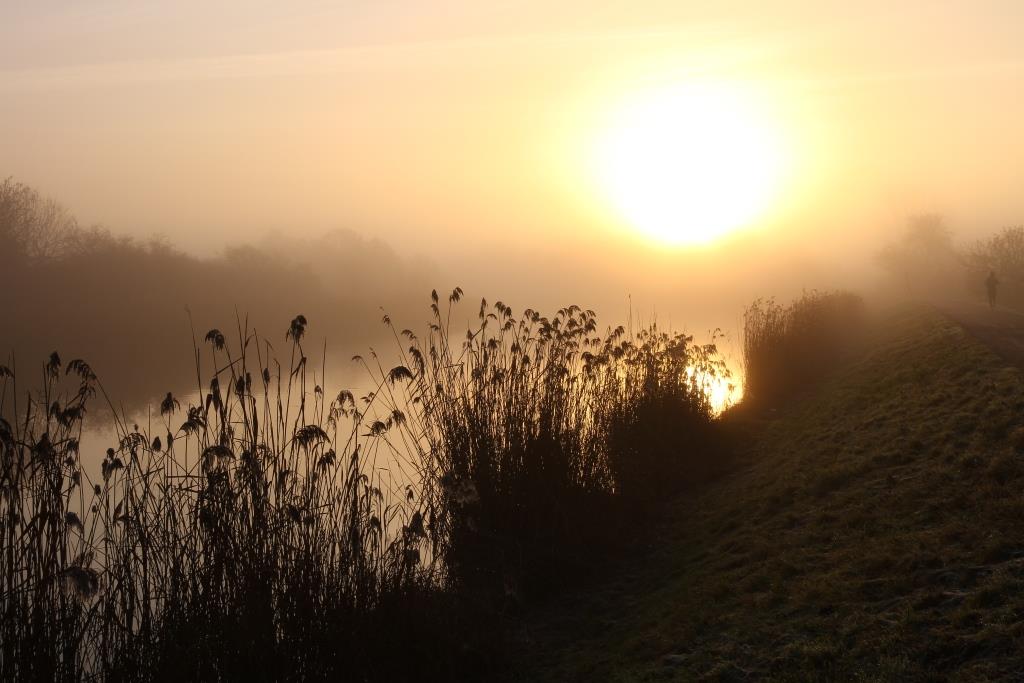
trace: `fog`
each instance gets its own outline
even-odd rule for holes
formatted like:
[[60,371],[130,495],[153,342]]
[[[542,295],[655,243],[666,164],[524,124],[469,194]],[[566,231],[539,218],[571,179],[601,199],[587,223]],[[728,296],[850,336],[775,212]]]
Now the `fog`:
[[[611,327],[632,318],[636,323],[655,322],[708,340],[720,327],[727,354],[739,328],[743,306],[758,295],[786,296],[805,288],[849,285],[862,275],[854,268],[829,272],[811,255],[789,254],[785,259],[765,257],[769,245],[745,239],[693,253],[672,253],[639,244],[610,264],[585,248],[564,250],[518,247],[463,254],[444,261],[402,256],[386,242],[340,229],[312,239],[269,233],[250,243],[238,243],[213,256],[195,256],[177,248],[168,239],[139,240],[98,227],[84,228],[60,203],[10,178],[0,188],[4,256],[0,294],[6,321],[0,341],[17,366],[30,369],[41,366],[55,349],[65,358],[84,358],[95,368],[112,398],[135,409],[169,390],[179,392],[194,387],[194,348],[213,327],[237,338],[239,328],[254,331],[273,344],[280,342],[292,316],[305,314],[315,339],[326,344],[344,379],[349,357],[374,347],[384,356],[401,351],[381,318],[387,313],[399,328],[424,329],[429,321],[429,293],[461,286],[470,298],[502,300],[520,310],[530,307],[548,312],[572,303],[595,309]],[[453,317],[456,325],[475,316],[475,304],[466,304]]]
[[[1006,363],[1024,367],[1024,41],[1024,2],[908,0],[546,0],[211,0],[0,0],[0,537],[0,679],[249,679],[474,680],[515,675],[517,661],[558,672],[551,648],[564,642],[589,676],[616,658],[607,645],[624,641],[622,678],[807,670],[879,672],[1016,671],[1003,601],[1024,540],[998,527],[1019,512],[1024,392]],[[661,578],[676,577],[679,614],[666,619]],[[846,620],[841,642],[817,638],[814,627]],[[717,615],[689,608],[730,588]],[[737,648],[738,613],[752,617],[749,643]],[[670,625],[636,648],[642,623]],[[967,523],[976,511],[986,533],[981,545]],[[568,611],[535,609],[551,597]]]
[[[740,3],[515,3],[486,7],[456,0],[415,7],[386,3],[222,3],[128,4],[109,0],[88,6],[66,2],[6,6],[0,29],[0,172],[60,202],[81,232],[73,249],[43,258],[11,257],[4,268],[2,349],[13,351],[19,367],[40,365],[52,350],[89,360],[118,399],[136,405],[192,380],[192,340],[213,326],[230,331],[246,321],[271,340],[281,339],[291,317],[302,312],[338,360],[390,342],[380,322],[384,310],[402,327],[421,328],[428,322],[429,292],[461,286],[471,301],[486,298],[547,311],[572,303],[594,310],[613,327],[631,317],[689,331],[704,340],[720,327],[732,355],[744,305],[759,295],[786,298],[806,289],[873,289],[884,274],[877,256],[917,213],[941,213],[958,243],[972,243],[1024,217],[1016,160],[1024,158],[1021,9],[1009,1],[936,8],[933,3],[774,3],[771,9]],[[724,83],[749,95],[787,152],[779,189],[758,215],[707,245],[670,245],[649,238],[617,210],[595,179],[593,152],[610,112],[646,89],[696,80]]]

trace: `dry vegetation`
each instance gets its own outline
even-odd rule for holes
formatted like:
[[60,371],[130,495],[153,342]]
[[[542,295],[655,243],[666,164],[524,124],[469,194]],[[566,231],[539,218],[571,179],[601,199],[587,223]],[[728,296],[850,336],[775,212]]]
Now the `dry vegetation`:
[[[291,364],[278,367],[267,344],[248,334],[232,349],[217,329],[208,334],[210,377],[203,404],[183,406],[169,393],[161,404],[161,427],[154,435],[120,424],[120,444],[108,450],[100,472],[84,471],[79,454],[82,419],[99,385],[89,365],[76,359],[63,367],[56,353],[45,366],[43,388],[19,403],[15,374],[3,368],[2,397],[5,420],[0,421],[3,559],[0,575],[0,677],[9,680],[76,680],[91,674],[113,679],[239,680],[245,678],[319,678],[347,671],[356,675],[405,675],[413,662],[391,658],[379,635],[389,628],[407,649],[423,642],[422,623],[399,618],[429,598],[437,566],[418,561],[425,536],[421,504],[411,496],[387,496],[386,482],[362,463],[387,441],[362,434],[376,423],[357,410],[351,394],[327,402],[319,386],[311,386],[302,340],[306,322],[300,315],[290,326]],[[428,649],[414,655],[430,658]]]
[[461,347],[451,343],[435,299],[435,320],[423,351],[416,343],[410,350],[414,401],[419,401],[425,452],[431,453],[432,477],[442,484],[445,514],[435,518],[444,537],[444,562],[457,587],[472,589],[481,581],[502,586],[505,597],[533,596],[591,569],[624,522],[624,507],[632,518],[717,466],[711,440],[713,409],[708,400],[709,384],[727,372],[713,345],[696,346],[688,336],[666,334],[653,327],[631,336],[621,326],[601,338],[594,314],[574,306],[561,310],[550,320],[529,309],[519,319],[500,301],[491,308],[481,302],[478,327],[468,331]]
[[387,370],[374,353],[364,365],[376,389],[360,399],[345,390],[329,400],[303,345],[307,319],[298,315],[287,330],[288,362],[279,366],[272,344],[240,325],[236,339],[211,329],[195,352],[202,401],[184,406],[169,392],[161,404],[159,429],[119,424],[120,438],[96,473],[83,470],[80,455],[83,417],[105,391],[88,363],[49,358],[40,389],[28,391],[12,368],[0,369],[0,539],[0,679],[67,680],[96,675],[111,679],[237,680],[244,677],[315,679],[343,676],[375,680],[480,675],[502,642],[502,616],[523,601],[576,576],[610,548],[612,535],[640,521],[669,496],[716,470],[708,383],[725,370],[713,345],[695,346],[690,338],[649,329],[631,336],[620,327],[601,337],[594,314],[571,306],[549,319],[531,310],[518,317],[504,304],[481,304],[477,328],[453,336],[449,322],[462,291],[456,289],[445,308],[433,294],[433,321],[422,340],[410,330],[397,335],[403,362]]
[[755,301],[745,312],[743,346],[745,403],[762,408],[775,406],[795,392],[812,385],[833,370],[856,340],[862,327],[863,303],[859,296],[846,292],[819,293],[806,293],[785,307],[771,299]]

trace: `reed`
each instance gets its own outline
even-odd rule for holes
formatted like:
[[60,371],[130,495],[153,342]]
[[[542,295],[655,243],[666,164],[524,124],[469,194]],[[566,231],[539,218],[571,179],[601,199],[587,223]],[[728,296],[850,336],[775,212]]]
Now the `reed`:
[[434,493],[432,521],[443,543],[439,550],[453,588],[473,590],[488,585],[513,602],[552,588],[592,568],[611,537],[622,534],[623,505],[643,499],[662,500],[679,489],[689,467],[709,453],[696,454],[714,415],[708,399],[711,381],[727,372],[713,344],[696,347],[690,337],[659,332],[655,326],[630,336],[622,326],[600,333],[595,313],[570,305],[549,318],[529,309],[517,316],[506,304],[481,301],[476,324],[460,336],[450,330],[451,310],[463,293],[456,288],[443,311],[435,291],[432,303],[433,321],[424,340],[407,330],[411,401],[417,406],[415,430],[421,436]]
[[416,495],[394,495],[380,473],[366,468],[365,461],[387,441],[365,427],[373,414],[373,400],[359,407],[346,391],[331,401],[311,378],[302,341],[306,323],[299,315],[288,330],[290,364],[277,365],[270,346],[247,332],[233,350],[217,329],[206,335],[206,349],[197,349],[197,360],[213,369],[202,388],[200,404],[183,406],[169,393],[161,404],[159,433],[155,435],[119,422],[120,443],[109,450],[95,479],[82,469],[79,448],[87,402],[101,386],[87,364],[76,360],[63,367],[56,353],[45,367],[42,389],[17,406],[14,372],[3,369],[2,409],[14,418],[0,423],[3,559],[0,575],[0,678],[7,680],[70,680],[93,675],[111,679],[149,679],[170,676],[191,680],[236,680],[244,676],[317,678],[352,671],[385,675],[396,661],[378,638],[388,623],[373,624],[402,595],[413,605],[436,584],[436,565],[419,552],[425,537]]
[[770,407],[820,378],[836,364],[840,356],[856,338],[863,316],[863,302],[859,296],[848,292],[813,292],[804,294],[785,307],[770,299],[758,299],[747,308],[744,315],[744,401],[749,404]]
[[108,450],[98,473],[84,470],[80,453],[85,414],[97,400],[114,407],[87,362],[63,363],[55,352],[44,367],[39,390],[20,392],[14,369],[0,366],[0,680],[153,680],[324,679],[394,680],[478,675],[500,642],[503,620],[511,608],[583,573],[647,512],[713,470],[715,417],[708,398],[710,383],[727,371],[714,346],[650,328],[631,335],[621,327],[600,332],[595,314],[571,305],[550,318],[481,301],[477,323],[464,334],[451,332],[452,311],[463,295],[457,288],[444,307],[433,293],[431,323],[422,335],[395,330],[400,362],[392,366],[373,353],[361,359],[372,389],[359,399],[348,390],[329,398],[305,345],[307,320],[298,315],[286,330],[283,364],[271,343],[240,325],[233,339],[214,328],[195,344],[198,391],[194,404],[166,394],[156,419],[144,428],[117,418],[118,443]]

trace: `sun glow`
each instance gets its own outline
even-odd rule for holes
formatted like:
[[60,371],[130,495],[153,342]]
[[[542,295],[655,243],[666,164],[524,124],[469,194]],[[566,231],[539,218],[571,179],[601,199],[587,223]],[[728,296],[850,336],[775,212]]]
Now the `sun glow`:
[[779,193],[786,166],[781,134],[748,94],[735,87],[695,83],[663,88],[643,93],[615,111],[599,136],[594,164],[599,185],[623,219],[635,229],[663,243],[683,245],[706,244],[734,230],[745,227],[762,215]]
[[[696,378],[714,413],[719,414],[738,403],[743,398],[743,387],[742,378],[731,374],[716,374],[700,372]],[[693,379],[696,373],[695,369],[691,367],[687,369],[687,379]]]

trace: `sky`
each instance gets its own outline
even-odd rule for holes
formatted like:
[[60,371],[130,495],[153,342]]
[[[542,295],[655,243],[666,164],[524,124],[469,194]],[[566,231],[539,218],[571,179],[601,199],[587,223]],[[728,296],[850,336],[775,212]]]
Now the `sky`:
[[[1020,2],[878,2],[580,1],[288,2],[250,1],[196,2],[5,0],[0,16],[0,176],[13,176],[60,200],[85,223],[140,237],[161,235],[193,253],[208,254],[271,234],[309,238],[340,228],[385,241],[401,254],[430,261],[459,283],[506,290],[519,285],[549,302],[558,294],[627,306],[628,296],[678,319],[690,312],[704,322],[698,294],[707,285],[732,283],[736,300],[761,292],[787,272],[789,289],[832,286],[826,274],[861,273],[880,244],[913,213],[938,212],[965,238],[1024,220],[1024,198],[1019,191],[1024,144],[1024,53],[1019,34],[1024,8]],[[734,232],[708,245],[667,245],[644,236],[597,178],[595,154],[615,113],[648,93],[695,83],[721,85],[753,102],[754,117],[769,127],[785,158],[769,199]],[[649,169],[621,172],[649,186]]]

